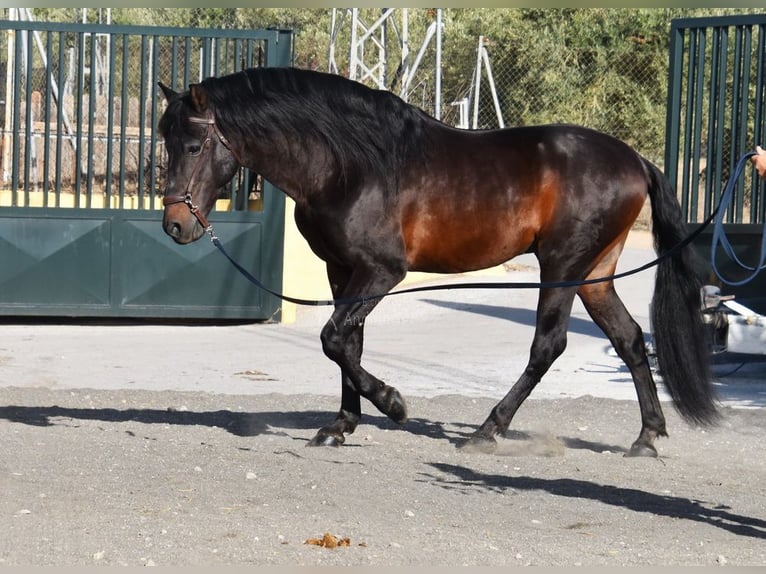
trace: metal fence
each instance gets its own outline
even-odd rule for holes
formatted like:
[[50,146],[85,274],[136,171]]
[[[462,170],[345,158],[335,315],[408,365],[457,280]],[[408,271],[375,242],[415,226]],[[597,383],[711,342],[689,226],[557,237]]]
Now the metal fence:
[[[0,206],[14,206],[159,209],[158,193],[165,173],[165,153],[155,128],[165,102],[157,88],[158,80],[178,89],[203,78],[266,64],[265,42],[275,34],[232,30],[194,30],[175,28],[58,23],[15,20],[0,22],[0,119],[2,123],[0,160],[2,177]],[[230,208],[247,209],[249,200],[257,199],[256,179],[244,169],[228,190]]]
[[[290,66],[292,61],[292,33],[280,30],[238,30],[17,21],[0,21],[0,93],[3,104],[0,158],[5,178],[0,188],[0,315],[222,318],[269,320],[279,316],[280,300],[252,286],[208,244],[176,245],[162,231],[160,194],[167,155],[155,127],[166,102],[156,82],[160,80],[178,90],[207,76],[224,74],[253,66]],[[224,240],[226,249],[269,286],[282,282],[285,197],[266,182],[253,199],[245,170],[241,170],[209,217]]]
[[[723,18],[675,19],[672,27],[671,60],[671,86],[668,101],[668,124],[666,152],[666,172],[676,186],[687,222],[701,222],[711,214],[721,196],[722,190],[743,154],[766,142],[766,14]],[[727,208],[726,223],[763,223],[766,219],[766,204],[763,198],[764,182],[755,175],[753,170],[746,170],[734,189],[733,203]]]

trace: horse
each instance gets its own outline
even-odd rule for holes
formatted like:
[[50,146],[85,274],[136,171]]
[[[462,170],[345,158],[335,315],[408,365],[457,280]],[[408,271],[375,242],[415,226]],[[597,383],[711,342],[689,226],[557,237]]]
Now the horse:
[[380,299],[364,296],[388,293],[410,271],[461,273],[499,265],[522,253],[533,252],[539,263],[541,286],[536,313],[536,326],[525,370],[480,426],[460,446],[491,453],[521,405],[566,347],[568,323],[575,295],[580,298],[591,318],[604,332],[632,375],[641,414],[641,430],[625,455],[656,457],[655,438],[668,434],[642,331],[615,291],[612,277],[627,237],[648,196],[651,206],[655,248],[660,255],[650,309],[658,369],[678,413],[691,425],[713,425],[720,414],[712,386],[700,302],[700,284],[691,247],[678,245],[684,238],[683,216],[674,190],[659,168],[618,138],[583,126],[559,124],[464,131],[441,122],[390,92],[374,89],[341,76],[303,69],[261,67],[206,79],[178,92],[159,82],[167,104],[157,126],[167,150],[167,176],[162,227],[178,245],[200,239],[208,227],[207,217],[221,189],[242,165],[255,171],[295,201],[295,223],[314,253],[324,261],[335,306],[319,337],[325,355],[341,368],[340,412],[307,443],[312,446],[341,446],[362,420],[361,396],[398,424],[407,423],[407,406],[400,392],[361,367],[365,320]]

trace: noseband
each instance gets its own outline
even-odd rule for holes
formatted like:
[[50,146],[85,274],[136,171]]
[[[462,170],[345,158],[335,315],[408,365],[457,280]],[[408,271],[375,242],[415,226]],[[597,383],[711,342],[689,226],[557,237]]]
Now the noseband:
[[212,233],[212,226],[201,211],[199,207],[193,202],[192,195],[192,189],[195,183],[196,178],[206,152],[210,149],[213,132],[217,136],[218,140],[223,144],[241,165],[241,162],[238,155],[234,150],[229,141],[220,130],[216,123],[214,115],[212,111],[208,111],[208,115],[204,118],[194,117],[190,117],[188,121],[192,123],[207,125],[206,133],[201,143],[201,148],[197,155],[197,160],[193,167],[192,172],[183,195],[178,195],[164,196],[162,205],[166,206],[178,203],[183,203],[187,205],[190,211],[205,230]]

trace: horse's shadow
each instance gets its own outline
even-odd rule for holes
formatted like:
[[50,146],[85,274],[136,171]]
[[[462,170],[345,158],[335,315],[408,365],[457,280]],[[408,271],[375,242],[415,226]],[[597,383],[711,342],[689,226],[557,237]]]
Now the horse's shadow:
[[435,471],[422,473],[422,479],[442,488],[467,492],[477,488],[493,492],[543,491],[557,496],[590,500],[642,513],[700,522],[726,530],[736,535],[766,540],[766,520],[733,513],[729,506],[717,505],[709,509],[704,501],[616,486],[569,478],[548,478],[524,476],[513,476],[483,473],[461,465],[434,462],[429,464]]
[[132,422],[150,425],[166,425],[184,427],[199,427],[219,428],[234,435],[242,437],[253,437],[261,435],[278,434],[280,429],[309,430],[317,426],[321,420],[330,420],[331,414],[325,411],[267,412],[258,413],[236,412],[228,410],[204,411],[196,411],[169,409],[144,409],[87,408],[52,406],[11,406],[0,407],[0,418],[12,422],[34,426],[53,427],[72,420],[87,421],[100,421],[108,423],[119,423]]
[[[86,408],[53,406],[10,406],[0,406],[0,420],[40,427],[53,427],[61,425],[71,425],[72,420],[118,423],[133,422],[151,425],[160,425],[219,428],[238,437],[254,437],[264,435],[284,435],[286,431],[298,431],[307,436],[295,436],[295,440],[308,441],[312,432],[332,420],[336,413],[321,410],[299,411],[236,412],[228,410],[206,411],[197,411],[166,409],[142,409]],[[365,415],[362,423],[382,430],[398,430],[435,440],[443,440],[456,446],[461,446],[479,426],[467,423],[435,421],[424,418],[410,418],[402,427],[383,416]],[[626,452],[623,447],[588,441],[579,438],[557,437],[561,444],[570,449],[582,449],[597,452]],[[517,444],[536,441],[536,434],[520,430],[510,430],[504,436]]]
[[[192,426],[219,428],[236,436],[245,437],[274,434],[283,434],[284,430],[307,431],[315,430],[332,420],[336,413],[321,410],[299,411],[236,412],[228,410],[206,411],[197,411],[166,409],[142,409],[86,408],[53,406],[18,406],[11,405],[0,407],[0,420],[40,427],[54,427],[73,420],[115,423],[133,422],[151,425]],[[415,434],[437,439],[450,439],[442,424],[424,419],[409,419],[404,428]],[[402,427],[384,417],[364,415],[364,423],[383,429],[398,429]]]

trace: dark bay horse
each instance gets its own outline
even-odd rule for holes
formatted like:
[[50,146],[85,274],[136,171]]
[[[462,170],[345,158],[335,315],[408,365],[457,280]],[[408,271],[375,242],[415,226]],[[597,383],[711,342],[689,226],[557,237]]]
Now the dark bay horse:
[[[603,133],[572,125],[551,125],[471,132],[449,127],[395,96],[335,75],[289,68],[259,68],[205,80],[180,93],[160,84],[168,103],[158,126],[169,154],[163,228],[180,245],[194,241],[204,235],[207,216],[221,190],[241,164],[262,175],[294,200],[296,224],[314,252],[326,263],[327,274],[337,305],[321,335],[322,349],[341,369],[342,397],[338,417],[317,432],[310,445],[340,445],[361,419],[361,396],[399,424],[408,420],[405,402],[399,392],[361,367],[364,321],[378,300],[347,301],[359,296],[387,293],[411,270],[455,274],[497,265],[529,250],[537,256],[542,282],[600,278],[613,274],[628,233],[648,195],[651,205],[656,251],[670,254],[659,262],[651,311],[659,370],[679,413],[692,424],[711,424],[718,415],[708,369],[708,355],[700,309],[700,284],[693,270],[690,249],[673,249],[683,238],[682,215],[674,192],[660,170],[622,142]],[[579,296],[592,319],[604,331],[632,374],[640,405],[641,431],[628,454],[656,457],[655,438],[666,434],[666,424],[648,361],[641,329],[629,314],[609,280],[601,283],[541,289],[529,361],[522,375],[466,444],[491,452],[497,435],[506,431],[519,407],[566,346],[568,322],[575,295]]]

